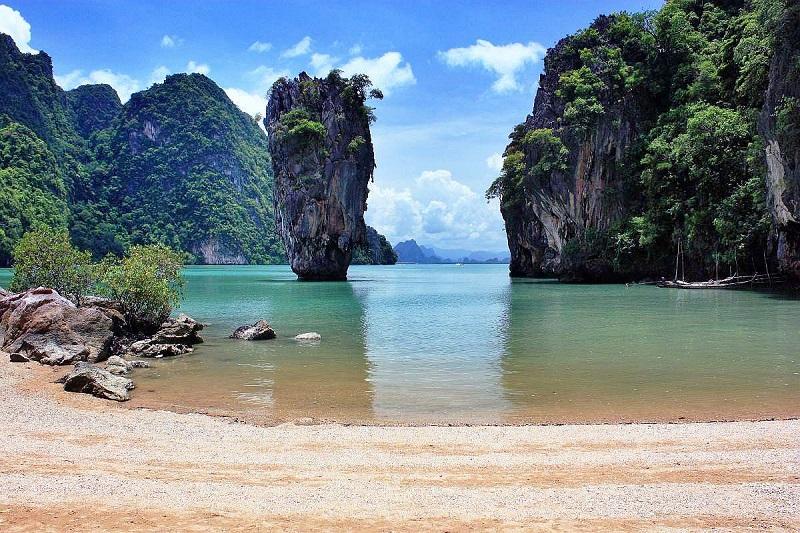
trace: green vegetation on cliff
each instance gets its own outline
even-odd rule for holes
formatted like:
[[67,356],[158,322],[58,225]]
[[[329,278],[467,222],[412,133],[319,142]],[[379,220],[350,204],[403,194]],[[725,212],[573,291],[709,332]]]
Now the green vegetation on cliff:
[[[762,269],[770,238],[769,214],[765,202],[765,174],[764,143],[756,127],[768,83],[768,72],[778,28],[787,8],[787,0],[669,0],[660,11],[633,15],[625,13],[599,18],[591,27],[562,41],[547,54],[545,80],[555,80],[540,90],[533,115],[512,133],[501,174],[487,192],[489,197],[501,197],[508,228],[531,217],[523,202],[539,195],[552,195],[551,179],[580,194],[587,165],[603,165],[599,206],[583,220],[557,223],[566,245],[547,244],[562,256],[553,273],[568,276],[590,264],[600,278],[669,273],[679,243],[685,254],[687,275],[702,276],[728,273],[728,268],[751,271],[756,260]],[[785,117],[798,111],[787,101]],[[611,145],[602,145],[598,139],[610,139]]]
[[191,254],[192,262],[213,263],[272,263],[281,261],[283,255],[274,227],[271,197],[272,184],[266,136],[251,117],[240,111],[214,82],[200,74],[168,76],[165,82],[133,95],[109,128],[96,134],[91,142],[95,160],[92,170],[93,196],[76,207],[73,228],[73,237],[79,245],[94,250],[99,256],[132,244],[162,243]]
[[74,244],[100,258],[109,253],[120,255],[132,245],[161,243],[187,253],[193,263],[277,263],[286,259],[274,227],[271,168],[266,135],[252,118],[238,109],[213,81],[199,74],[169,76],[165,82],[135,95],[123,106],[109,85],[87,85],[65,92],[54,82],[50,57],[43,52],[33,55],[20,52],[9,35],[0,35],[0,267],[10,264],[12,249],[25,231],[39,225],[69,229]]
[[68,218],[67,193],[60,167],[46,143],[27,127],[12,121],[4,116],[0,116],[0,266],[9,264],[14,246],[26,231],[40,225],[62,228],[67,228]]

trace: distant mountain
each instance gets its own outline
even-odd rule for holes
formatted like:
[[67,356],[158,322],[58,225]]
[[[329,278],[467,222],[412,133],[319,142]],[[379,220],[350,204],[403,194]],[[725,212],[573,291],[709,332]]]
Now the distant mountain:
[[510,260],[510,255],[508,251],[496,251],[456,249],[447,249],[435,247],[431,249],[433,253],[443,259],[463,262],[466,261],[486,261],[494,259],[505,261]]
[[398,262],[407,263],[432,264],[473,263],[508,263],[510,255],[506,252],[496,252],[441,249],[420,245],[412,239],[397,244],[394,249],[398,257]]

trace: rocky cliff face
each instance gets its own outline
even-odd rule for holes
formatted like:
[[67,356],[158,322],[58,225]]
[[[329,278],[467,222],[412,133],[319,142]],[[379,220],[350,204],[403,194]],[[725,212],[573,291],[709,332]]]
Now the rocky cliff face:
[[299,278],[311,280],[345,280],[354,248],[365,241],[366,231],[363,215],[367,206],[368,184],[372,177],[375,163],[369,127],[372,111],[364,104],[370,84],[365,75],[345,79],[335,70],[326,79],[312,78],[303,72],[293,80],[282,78],[273,85],[265,119],[269,135],[269,144],[275,179],[274,197],[277,227],[285,246],[290,265]]
[[[588,229],[603,230],[621,218],[626,208],[620,196],[622,184],[618,169],[624,160],[626,150],[638,136],[641,117],[639,95],[632,93],[624,94],[614,89],[614,81],[599,67],[587,70],[587,76],[595,77],[602,85],[597,101],[604,111],[576,117],[573,123],[564,118],[570,113],[560,85],[561,76],[569,72],[576,72],[584,66],[578,53],[580,36],[562,40],[546,55],[532,114],[511,135],[511,142],[505,150],[507,183],[500,195],[511,257],[510,270],[512,276],[572,276],[591,279],[605,276],[606,266],[585,261],[579,265],[571,264],[564,251],[569,241],[583,236]],[[599,17],[590,28],[605,41],[609,38],[604,34],[612,17]]]
[[800,6],[794,6],[788,10],[782,23],[769,73],[769,85],[759,125],[766,144],[767,174],[767,203],[778,237],[776,253],[780,268],[800,278]]
[[381,234],[371,226],[366,226],[365,242],[355,248],[352,259],[352,264],[381,265],[392,265],[396,264],[398,259],[397,255],[385,236]]

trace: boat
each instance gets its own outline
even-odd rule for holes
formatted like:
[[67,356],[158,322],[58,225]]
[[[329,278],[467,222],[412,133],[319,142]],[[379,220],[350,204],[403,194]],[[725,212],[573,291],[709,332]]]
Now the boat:
[[711,280],[703,282],[688,282],[681,280],[668,281],[664,280],[657,282],[656,285],[661,288],[696,289],[733,289],[770,286],[786,283],[787,279],[785,276],[780,276],[765,274],[755,274],[751,276],[741,276],[737,275],[718,280]]

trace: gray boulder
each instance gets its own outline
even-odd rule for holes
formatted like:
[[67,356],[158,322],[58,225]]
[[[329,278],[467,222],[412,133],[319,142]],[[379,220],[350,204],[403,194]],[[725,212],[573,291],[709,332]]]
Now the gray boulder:
[[245,325],[238,328],[230,335],[230,338],[255,341],[256,340],[267,340],[276,338],[276,334],[267,321],[263,320],[261,320],[251,325]]
[[118,356],[114,355],[109,358],[106,363],[106,369],[113,374],[118,375],[126,375],[130,373],[133,367],[126,361],[122,358]]
[[203,339],[199,336],[198,332],[205,326],[185,314],[181,314],[176,318],[168,318],[152,338],[153,344],[184,344],[190,346],[194,344],[202,343]]
[[139,360],[134,360],[129,362],[130,366],[133,368],[150,368],[151,366],[150,362]]
[[40,287],[0,299],[0,350],[12,353],[16,352],[30,359],[51,365],[65,365],[81,361],[98,362],[108,358],[113,335],[113,320],[99,308],[88,306],[77,306],[51,289]]
[[97,397],[118,401],[126,401],[130,399],[130,392],[134,387],[133,381],[127,378],[114,375],[108,371],[85,362],[80,362],[75,365],[74,370],[58,381],[63,382],[65,391],[91,394]]
[[129,346],[128,353],[134,356],[146,358],[158,358],[179,356],[193,351],[193,347],[182,344],[165,344],[154,342],[153,338],[135,342]]
[[30,362],[30,359],[25,356],[22,354],[15,352],[9,355],[10,362]]

